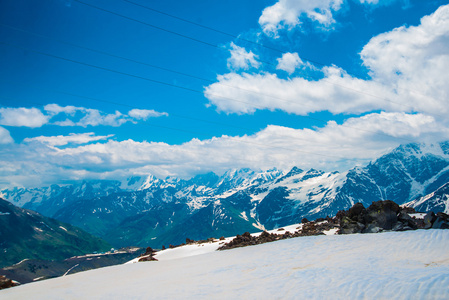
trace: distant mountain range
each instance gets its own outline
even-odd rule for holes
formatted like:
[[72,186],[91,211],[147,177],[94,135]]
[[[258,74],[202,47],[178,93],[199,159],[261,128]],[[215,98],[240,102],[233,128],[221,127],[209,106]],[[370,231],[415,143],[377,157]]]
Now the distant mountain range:
[[245,231],[254,232],[300,222],[302,218],[312,219],[335,215],[339,210],[348,209],[358,201],[368,207],[372,202],[386,199],[416,207],[421,210],[449,211],[446,185],[449,181],[449,141],[437,144],[409,144],[401,146],[364,167],[357,167],[343,173],[335,172],[325,172],[313,169],[305,170],[295,167],[286,172],[275,169],[257,172],[249,169],[230,170],[221,176],[211,173],[196,176],[188,181],[172,177],[162,180],[150,175],[146,177],[133,177],[126,181],[85,181],[69,185],[53,185],[49,187],[32,189],[15,188],[1,191],[3,197],[16,204],[79,227],[104,239],[116,247],[129,246],[150,246],[156,248],[184,242],[186,238],[199,239],[210,237],[231,236]]
[[47,260],[64,259],[72,256],[81,255],[98,251],[105,251],[111,249],[110,245],[104,241],[71,225],[41,215],[33,211],[17,207],[11,203],[0,198],[0,268],[17,263],[24,259],[43,259]]

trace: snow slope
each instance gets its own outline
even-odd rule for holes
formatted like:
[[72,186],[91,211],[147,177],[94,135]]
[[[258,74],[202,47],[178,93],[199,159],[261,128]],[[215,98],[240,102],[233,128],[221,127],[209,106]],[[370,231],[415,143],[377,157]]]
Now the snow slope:
[[89,271],[0,291],[0,299],[177,299],[181,298],[220,299],[270,299],[274,298],[301,299],[449,299],[449,230],[419,230],[414,231],[367,234],[302,237],[254,246],[162,261],[121,265]]

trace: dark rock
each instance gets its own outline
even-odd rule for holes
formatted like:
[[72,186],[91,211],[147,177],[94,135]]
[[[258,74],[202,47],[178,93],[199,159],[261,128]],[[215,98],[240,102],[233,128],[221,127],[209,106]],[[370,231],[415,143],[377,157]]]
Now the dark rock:
[[149,256],[146,256],[139,258],[138,262],[154,261],[159,261],[151,255],[147,255]]
[[322,222],[326,220],[325,218],[319,218],[314,221],[316,222]]
[[401,212],[404,212],[408,214],[415,213],[416,213],[416,210],[412,207],[401,207]]
[[339,211],[338,211],[336,215],[336,219],[340,220],[345,216],[347,215],[346,211],[342,210],[341,210]]
[[366,210],[362,203],[355,203],[348,211],[347,216],[351,219],[358,222],[364,223],[364,219],[366,212]]
[[392,201],[388,200],[378,201],[374,202],[366,209],[365,224],[372,223],[377,226],[385,230],[391,230],[398,220],[397,214],[401,211],[399,205]]
[[424,222],[424,229],[428,229],[432,228],[432,226],[436,219],[436,215],[432,212],[430,212],[425,215],[423,220]]
[[2,275],[0,275],[0,290],[12,287],[19,285],[20,284]]
[[435,217],[435,219],[432,225],[432,228],[435,229],[449,229],[449,217],[447,214],[440,212],[438,212]]
[[405,225],[401,222],[397,222],[392,228],[391,230],[394,231],[404,231]]
[[449,215],[446,214],[442,212],[437,212],[436,215],[437,217],[442,219],[447,222],[449,222]]
[[418,227],[416,220],[417,219],[413,219],[408,213],[403,210],[401,210],[401,211],[398,215],[398,220],[402,223],[403,223],[405,227],[403,228],[407,228],[408,227],[412,229],[417,229]]
[[301,223],[304,223],[302,224],[307,223],[309,222],[307,218],[303,218],[301,221]]
[[374,225],[375,224],[368,224],[362,231],[362,233],[377,233],[383,231],[382,228],[379,227]]
[[345,217],[342,218],[340,222],[340,228],[339,233],[342,234],[347,234],[360,233],[364,230],[365,226],[364,224],[353,220],[350,218],[345,216]]
[[147,247],[145,253],[141,254],[139,259],[138,262],[151,261],[158,261],[153,256],[156,252],[151,247]]

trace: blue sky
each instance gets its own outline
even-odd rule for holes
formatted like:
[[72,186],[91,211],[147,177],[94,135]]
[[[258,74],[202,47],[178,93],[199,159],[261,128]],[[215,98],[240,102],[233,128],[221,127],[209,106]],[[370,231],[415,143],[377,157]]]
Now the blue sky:
[[447,105],[449,90],[449,12],[448,1],[381,0],[177,1],[112,0],[2,0],[0,6],[0,186],[36,186],[88,178],[124,178],[133,175],[179,176],[185,178],[210,171],[221,173],[232,168],[270,169],[274,167],[286,170],[293,166],[344,171],[356,165],[362,165],[400,144],[412,142],[436,142],[448,139]]

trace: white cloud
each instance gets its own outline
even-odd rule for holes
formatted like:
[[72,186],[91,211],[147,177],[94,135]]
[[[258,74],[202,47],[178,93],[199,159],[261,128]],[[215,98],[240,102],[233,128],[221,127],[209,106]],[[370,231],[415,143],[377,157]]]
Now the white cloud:
[[95,109],[85,109],[85,114],[75,125],[84,127],[91,126],[100,126],[98,125],[118,127],[127,122],[130,121],[128,117],[117,111],[113,114],[105,114]]
[[[377,110],[413,112],[423,112],[441,117],[449,112],[449,71],[449,21],[449,5],[440,7],[434,14],[422,18],[420,26],[402,27],[372,38],[362,51],[360,56],[370,72],[372,79],[366,80],[355,78],[336,66],[321,68],[324,78],[317,80],[309,80],[299,77],[286,80],[278,78],[275,74],[266,73],[256,74],[241,74],[231,73],[218,76],[218,84],[212,84],[205,88],[205,95],[218,110],[230,113],[251,113],[259,109],[280,110],[301,115],[319,111],[329,111],[333,113],[362,113]],[[240,89],[233,89],[228,86],[236,86]],[[256,91],[253,94],[244,90]]]
[[292,28],[301,24],[300,18],[304,16],[319,23],[322,27],[330,27],[335,21],[332,14],[335,11],[339,10],[342,6],[343,0],[316,0],[312,1],[306,0],[279,0],[277,3],[264,9],[260,18],[259,19],[259,23],[265,33],[272,36],[277,37],[278,31],[284,28]]
[[448,112],[449,86],[449,75],[447,71],[449,67],[449,24],[449,5],[442,6],[433,14],[423,17],[419,26],[401,27],[375,37],[362,49],[361,56],[365,64],[370,70],[371,76],[376,81],[396,89],[399,95],[397,100],[414,107],[415,110],[432,112],[436,114]]
[[[141,120],[146,120],[151,117],[169,116],[164,112],[158,112],[154,110],[140,109],[132,109],[126,114],[116,111],[112,114],[108,114],[96,109],[92,109],[88,108],[71,106],[61,106],[57,104],[49,104],[43,107],[43,111],[37,108],[0,108],[0,125],[9,126],[21,126],[34,128],[43,126],[47,124],[61,126],[79,126],[83,127],[92,126],[110,126],[117,127],[127,122],[135,122]],[[55,117],[66,117],[66,120],[54,120]]]
[[405,8],[406,7],[409,5],[409,0],[358,0],[361,4],[365,4],[374,5],[384,6],[392,4],[393,2],[402,1]]
[[33,128],[40,127],[45,124],[48,123],[49,117],[43,114],[39,109],[35,108],[13,108],[7,107],[9,108],[0,108],[0,125],[8,126],[21,127],[28,127]]
[[248,52],[242,47],[240,47],[231,42],[231,51],[230,49],[231,56],[227,61],[228,68],[234,70],[243,69],[247,70],[251,67],[257,68],[261,65],[260,64],[256,59],[258,58],[252,51]]
[[281,58],[277,58],[278,64],[275,69],[283,70],[291,74],[300,66],[303,65],[303,61],[299,57],[298,53],[294,52],[296,53],[284,53]]
[[62,113],[70,115],[74,116],[73,115],[78,111],[82,111],[85,109],[81,107],[70,106],[66,106],[64,107],[57,104],[49,104],[45,106],[44,105],[44,110],[50,115],[56,115]]
[[168,116],[168,114],[164,112],[158,112],[153,110],[139,109],[133,109],[128,112],[128,114],[129,116],[137,120],[146,120],[151,117],[157,117],[164,116]]
[[[322,70],[326,73],[326,78],[316,81],[310,81],[300,77],[288,79],[281,79],[275,74],[266,73],[258,74],[250,74],[244,73],[240,74],[232,73],[218,76],[218,82],[205,88],[205,96],[209,99],[210,103],[216,106],[217,110],[229,113],[237,113],[241,114],[252,113],[258,110],[268,109],[273,111],[279,109],[293,114],[304,115],[319,111],[329,111],[335,114],[344,113],[361,113],[381,108],[393,110],[395,105],[388,101],[381,99],[376,95],[382,95],[386,98],[391,94],[386,94],[382,85],[354,78],[335,67],[329,67]],[[231,86],[239,88],[229,88]],[[354,92],[359,90],[362,92]]]
[[14,142],[14,141],[11,136],[9,131],[6,129],[2,127],[0,127],[0,144],[9,144]]
[[[278,31],[284,29],[291,29],[302,25],[301,19],[306,18],[318,23],[318,27],[320,27],[327,30],[332,29],[333,24],[336,23],[334,16],[335,12],[339,11],[347,0],[280,0],[274,4],[264,9],[259,19],[259,23],[264,33],[275,38],[279,37],[278,35]],[[372,6],[385,6],[400,0],[353,0],[353,1]],[[403,0],[405,8],[408,4],[409,0]]]
[[62,146],[70,144],[85,144],[96,141],[107,140],[114,135],[100,136],[95,136],[95,133],[91,132],[87,133],[76,134],[72,133],[67,136],[60,135],[56,136],[42,136],[31,138],[24,138],[24,142],[28,143],[37,142],[51,146]]
[[[6,163],[0,167],[0,182],[8,181],[24,185],[34,183],[89,178],[106,178],[136,174],[153,174],[162,178],[171,175],[187,178],[199,173],[211,171],[221,173],[231,168],[249,167],[255,169],[268,169],[273,167],[288,169],[295,165],[302,168],[320,168],[327,171],[344,170],[378,157],[387,149],[412,141],[436,141],[449,138],[449,130],[432,117],[421,114],[389,113],[380,113],[349,119],[340,125],[332,121],[320,128],[312,129],[296,129],[272,125],[254,134],[237,137],[225,136],[204,140],[195,139],[180,145],[170,145],[166,143],[109,140],[109,136],[96,136],[92,134],[35,138],[30,142],[21,144],[12,152],[0,147],[0,159]],[[58,148],[58,140],[60,145],[65,147]],[[80,143],[90,143],[85,146]]]

